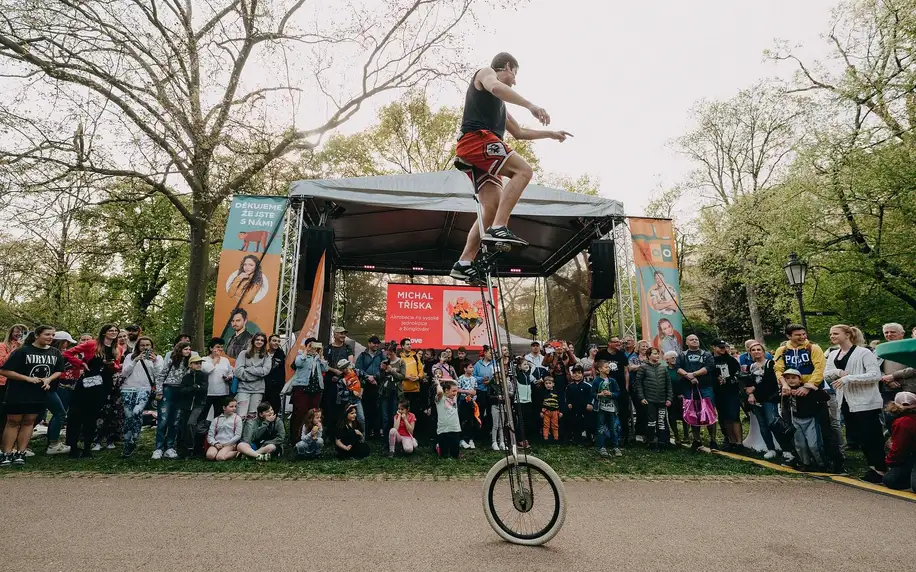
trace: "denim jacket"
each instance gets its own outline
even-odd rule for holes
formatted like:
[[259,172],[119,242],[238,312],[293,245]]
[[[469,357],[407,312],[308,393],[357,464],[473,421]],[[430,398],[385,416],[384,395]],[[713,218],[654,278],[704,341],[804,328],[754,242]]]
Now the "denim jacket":
[[291,382],[291,386],[307,386],[312,373],[317,367],[319,388],[323,390],[324,386],[324,373],[328,372],[328,367],[327,363],[319,359],[319,355],[299,354],[295,359],[293,364],[294,374]]

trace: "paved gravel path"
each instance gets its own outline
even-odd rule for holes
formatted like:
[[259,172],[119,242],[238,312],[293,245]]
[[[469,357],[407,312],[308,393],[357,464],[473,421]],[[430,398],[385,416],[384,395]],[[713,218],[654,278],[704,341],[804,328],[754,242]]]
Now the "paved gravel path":
[[819,571],[904,570],[912,565],[912,555],[901,543],[916,526],[916,506],[911,503],[829,483],[784,478],[716,481],[620,481],[567,483],[569,510],[566,526],[546,548],[525,548],[501,542],[488,526],[481,508],[481,487],[478,481],[428,482],[302,481],[164,477],[150,478],[106,477],[80,478],[21,476],[0,479],[0,522],[4,522],[3,570],[43,571],[139,571],[176,572],[180,570],[401,571],[452,571],[553,570],[562,572],[608,570],[644,571],[789,570]]

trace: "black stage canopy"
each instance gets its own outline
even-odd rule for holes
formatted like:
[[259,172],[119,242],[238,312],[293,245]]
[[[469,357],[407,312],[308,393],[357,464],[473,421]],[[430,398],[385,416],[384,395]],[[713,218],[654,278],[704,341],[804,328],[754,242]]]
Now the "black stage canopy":
[[[458,171],[324,180],[303,180],[292,183],[290,199],[304,202],[304,224],[320,227],[324,216],[336,234],[331,252],[334,267],[349,270],[363,270],[404,274],[446,275],[461,253],[469,230],[476,221],[476,206],[470,181],[464,173]],[[607,198],[578,194],[531,184],[512,214],[511,227],[520,236],[530,242],[530,246],[514,249],[501,258],[498,269],[503,276],[548,276],[585,249],[591,241],[610,231],[617,220],[624,216],[622,203]]]

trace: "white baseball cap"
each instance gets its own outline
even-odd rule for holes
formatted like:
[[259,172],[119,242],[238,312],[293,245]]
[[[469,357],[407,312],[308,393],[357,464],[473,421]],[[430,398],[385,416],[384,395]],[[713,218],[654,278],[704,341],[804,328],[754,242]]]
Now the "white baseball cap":
[[916,406],[916,394],[910,392],[904,391],[898,393],[895,397],[895,402],[898,406],[905,407],[912,407]]
[[54,336],[53,340],[63,340],[68,342],[72,344],[76,344],[77,343],[68,332],[64,331],[57,331]]

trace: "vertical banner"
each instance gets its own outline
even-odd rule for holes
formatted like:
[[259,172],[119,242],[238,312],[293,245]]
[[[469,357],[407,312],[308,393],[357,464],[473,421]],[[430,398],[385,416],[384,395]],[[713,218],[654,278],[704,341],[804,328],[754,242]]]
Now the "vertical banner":
[[311,337],[317,338],[320,325],[320,320],[323,301],[324,286],[325,280],[325,263],[326,251],[322,255],[316,271],[309,310],[297,337],[294,344],[290,346],[287,354],[286,365],[287,371],[286,378],[290,379],[292,375],[292,364],[295,359],[305,340]]
[[682,321],[680,302],[679,274],[673,229],[671,220],[639,218],[630,217],[629,221],[639,295],[642,337],[664,353],[668,351],[678,351],[683,348]]
[[220,258],[215,299],[213,332],[224,339],[226,355],[233,360],[245,349],[256,332],[272,333],[277,305],[282,243],[281,228],[287,205],[286,197],[242,196],[234,196],[229,213]]

